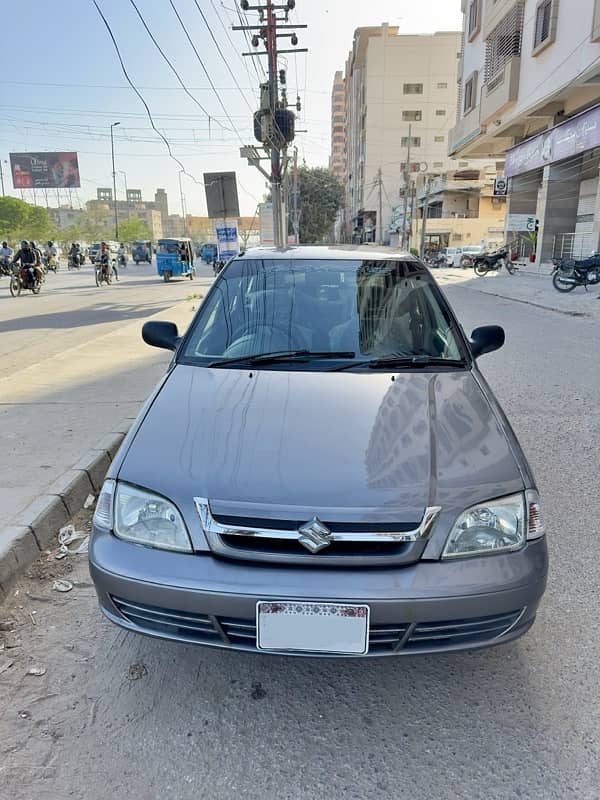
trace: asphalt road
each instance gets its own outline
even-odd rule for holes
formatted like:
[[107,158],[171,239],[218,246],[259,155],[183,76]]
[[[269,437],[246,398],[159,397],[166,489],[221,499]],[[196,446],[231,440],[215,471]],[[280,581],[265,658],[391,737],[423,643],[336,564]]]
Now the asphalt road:
[[[600,421],[597,409],[599,322],[544,310],[456,286],[445,289],[467,328],[497,321],[508,330],[505,349],[482,359],[482,366],[504,405],[537,474],[544,500],[551,559],[549,586],[536,624],[524,639],[489,651],[458,655],[343,662],[242,655],[154,641],[117,630],[100,618],[84,563],[39,564],[0,614],[0,620],[17,619],[17,630],[3,635],[13,647],[0,651],[0,664],[15,661],[0,674],[0,794],[15,800],[215,799],[274,800],[377,798],[422,800],[599,799],[600,740],[598,587],[600,556],[597,480]],[[52,578],[68,569],[75,588],[63,596],[51,591]],[[29,666],[45,666],[44,676],[26,675]]]
[[7,277],[0,279],[0,529],[7,524],[22,524],[20,517],[29,504],[49,489],[56,477],[65,473],[124,419],[135,417],[145,397],[163,372],[171,354],[145,345],[140,336],[142,324],[153,315],[174,320],[184,330],[213,276],[209,267],[199,265],[196,280],[181,279],[166,283],[157,276],[154,266],[131,264],[120,272],[120,282],[96,287],[91,266],[69,273],[64,267],[57,275],[49,274],[39,296],[27,292],[16,298],[10,296]]

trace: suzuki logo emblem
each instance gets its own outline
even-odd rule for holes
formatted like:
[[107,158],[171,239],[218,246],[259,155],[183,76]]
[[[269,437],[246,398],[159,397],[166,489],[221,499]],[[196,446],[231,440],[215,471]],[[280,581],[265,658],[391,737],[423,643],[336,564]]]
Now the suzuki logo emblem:
[[316,516],[303,525],[298,529],[300,534],[298,541],[308,550],[314,554],[318,552],[331,544],[332,536],[330,529]]

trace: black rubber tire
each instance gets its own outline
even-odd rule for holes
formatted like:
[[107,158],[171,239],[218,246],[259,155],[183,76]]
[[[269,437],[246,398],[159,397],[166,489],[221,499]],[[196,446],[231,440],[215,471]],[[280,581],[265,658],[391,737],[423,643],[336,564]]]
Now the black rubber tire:
[[100,271],[98,267],[95,267],[95,282],[97,287],[100,287],[101,283],[100,275]]
[[485,265],[481,264],[475,264],[474,267],[474,273],[480,277],[483,277],[487,275],[489,270],[488,269]]
[[32,292],[34,295],[38,295],[40,293],[41,289],[41,284],[39,281],[35,281],[32,287]]
[[559,282],[560,276],[560,271],[555,271],[552,277],[552,282],[555,289],[561,293],[568,293],[572,291],[577,287],[575,283],[564,284]]
[[164,282],[169,282],[171,276],[169,272],[164,272],[163,274],[163,278]]
[[508,273],[512,275],[516,274],[518,272],[518,268],[514,266],[512,262],[508,259],[504,261],[504,264]]
[[13,275],[10,279],[10,284],[9,286],[11,295],[14,297],[19,296],[21,292],[21,282],[19,277]]

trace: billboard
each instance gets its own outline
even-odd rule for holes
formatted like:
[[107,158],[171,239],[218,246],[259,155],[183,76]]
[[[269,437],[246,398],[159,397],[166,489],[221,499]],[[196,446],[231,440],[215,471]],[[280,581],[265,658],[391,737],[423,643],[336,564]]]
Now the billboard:
[[80,179],[77,152],[41,152],[39,153],[10,153],[10,160],[14,189],[61,188],[80,188]]

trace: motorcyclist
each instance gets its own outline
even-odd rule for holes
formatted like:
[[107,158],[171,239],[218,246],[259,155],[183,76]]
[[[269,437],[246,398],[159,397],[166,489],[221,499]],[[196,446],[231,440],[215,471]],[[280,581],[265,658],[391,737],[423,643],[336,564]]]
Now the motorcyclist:
[[126,249],[124,243],[121,243],[118,249],[118,261],[119,265],[126,266]]
[[[106,242],[102,242],[98,256],[98,260],[104,273],[107,274],[110,269],[110,264],[111,260],[109,247]],[[112,270],[117,281],[119,280],[117,268],[116,264],[113,259],[112,266]]]
[[13,254],[13,250],[9,246],[7,242],[3,241],[0,250],[0,272],[8,274],[10,267],[10,262]]
[[57,248],[52,241],[49,240],[46,244],[44,248],[44,257],[47,268],[52,267],[56,266],[56,261],[58,256],[58,252]]
[[80,249],[77,243],[73,242],[70,247],[68,257],[72,265],[76,267],[80,266]]
[[[42,253],[40,249],[36,245],[35,241],[30,241],[30,245],[36,255],[36,265],[41,268],[42,266]],[[42,272],[43,274],[43,269]]]
[[18,261],[20,264],[20,276],[25,285],[28,286],[36,279],[41,283],[43,279],[43,273],[40,264],[39,254],[35,249],[31,247],[31,243],[23,240],[20,248],[10,264],[15,265]]

